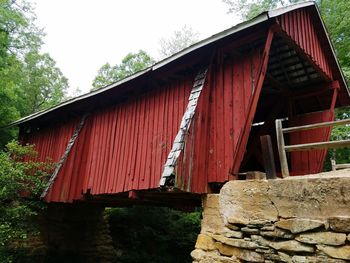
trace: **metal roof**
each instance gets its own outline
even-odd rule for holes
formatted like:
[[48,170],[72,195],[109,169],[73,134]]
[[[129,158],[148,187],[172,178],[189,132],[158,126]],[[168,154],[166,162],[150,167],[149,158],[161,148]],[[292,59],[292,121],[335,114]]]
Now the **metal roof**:
[[[319,11],[314,1],[307,1],[280,8],[262,13],[250,20],[238,24],[232,27],[194,44],[171,56],[162,60],[147,68],[121,80],[105,87],[82,95],[63,102],[55,106],[48,109],[37,112],[22,118],[12,123],[11,125],[16,125],[30,121],[51,112],[80,101],[115,88],[125,83],[142,76],[150,72],[155,71],[171,63],[202,47],[204,47],[219,40],[237,33],[253,26],[261,23],[270,19],[300,8],[311,6],[314,6],[317,10],[318,15],[320,16]],[[334,56],[336,58],[333,47],[327,35],[327,37]],[[346,84],[342,71],[340,70],[344,82]],[[336,60],[339,70],[340,68],[338,61]],[[321,20],[323,28],[325,29],[322,19]]]

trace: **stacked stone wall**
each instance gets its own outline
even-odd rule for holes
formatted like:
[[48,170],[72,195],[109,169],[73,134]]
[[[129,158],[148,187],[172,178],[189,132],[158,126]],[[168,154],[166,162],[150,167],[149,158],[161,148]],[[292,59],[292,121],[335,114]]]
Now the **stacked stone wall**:
[[220,262],[224,263],[243,262],[334,262],[350,262],[350,178],[347,173],[342,172],[329,175],[325,174],[303,177],[296,177],[288,179],[233,181],[227,183],[222,189],[220,193],[207,195],[203,202],[203,213],[202,228],[196,242],[195,249],[191,254],[194,263]]

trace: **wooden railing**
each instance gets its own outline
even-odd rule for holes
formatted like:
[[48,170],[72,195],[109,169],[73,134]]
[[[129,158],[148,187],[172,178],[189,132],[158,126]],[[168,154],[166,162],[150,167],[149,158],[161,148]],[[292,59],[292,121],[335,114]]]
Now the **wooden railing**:
[[289,133],[303,131],[307,130],[333,126],[340,125],[350,124],[350,119],[346,119],[344,120],[332,121],[307,125],[285,128],[282,127],[282,120],[276,120],[276,130],[278,150],[280,160],[282,177],[284,178],[289,176],[289,171],[287,157],[286,152],[299,151],[305,151],[318,149],[339,148],[350,146],[350,140],[345,140],[322,142],[316,142],[303,144],[289,145],[285,145],[284,136],[285,133]]
[[341,164],[337,164],[335,159],[331,159],[331,165],[332,171],[334,171],[342,169],[349,169],[350,167],[350,163]]

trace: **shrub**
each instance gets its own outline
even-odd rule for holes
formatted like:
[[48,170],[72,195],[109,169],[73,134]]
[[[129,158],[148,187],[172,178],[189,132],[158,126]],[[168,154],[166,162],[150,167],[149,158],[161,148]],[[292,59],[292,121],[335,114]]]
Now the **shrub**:
[[38,231],[35,218],[41,210],[45,208],[44,203],[40,201],[40,195],[46,184],[50,173],[53,167],[53,163],[41,162],[37,161],[37,154],[34,149],[33,145],[20,146],[17,142],[13,141],[7,144],[6,149],[0,152],[0,262],[15,262],[19,252],[21,244],[30,236],[37,235]]

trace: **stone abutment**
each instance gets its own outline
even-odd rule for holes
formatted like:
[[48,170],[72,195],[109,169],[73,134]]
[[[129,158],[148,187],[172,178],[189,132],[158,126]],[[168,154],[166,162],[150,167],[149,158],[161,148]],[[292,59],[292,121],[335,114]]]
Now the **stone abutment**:
[[203,201],[203,216],[201,232],[198,237],[194,250],[191,254],[194,263],[220,262],[224,263],[247,262],[350,262],[350,171],[340,171],[333,173],[328,173],[299,177],[292,177],[287,179],[265,180],[230,181],[221,189],[220,194],[208,194]]

